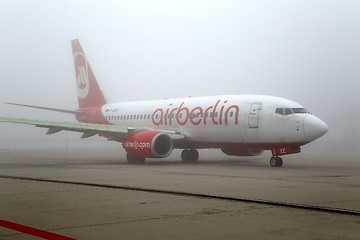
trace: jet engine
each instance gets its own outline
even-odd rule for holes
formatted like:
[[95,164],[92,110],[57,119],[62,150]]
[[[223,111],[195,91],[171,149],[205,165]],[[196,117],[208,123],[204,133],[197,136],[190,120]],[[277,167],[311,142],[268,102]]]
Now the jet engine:
[[221,151],[226,154],[232,156],[256,156],[261,155],[264,151],[265,150],[257,149],[238,149],[226,148],[222,148]]
[[169,135],[156,131],[148,130],[150,131],[142,131],[138,132],[130,133],[124,142],[123,145],[124,148],[129,155],[135,156],[139,156],[147,158],[163,158],[169,156],[173,149],[173,142]]

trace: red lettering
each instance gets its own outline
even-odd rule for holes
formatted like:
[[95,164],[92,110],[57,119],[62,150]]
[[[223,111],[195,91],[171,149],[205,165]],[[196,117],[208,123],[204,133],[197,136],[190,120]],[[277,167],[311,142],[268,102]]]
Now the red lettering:
[[173,103],[172,102],[166,110],[159,108],[154,111],[151,116],[153,124],[157,126],[162,125],[172,125],[172,119],[176,117],[177,124],[184,125],[188,123],[188,121],[193,125],[199,125],[203,122],[204,125],[208,124],[207,118],[211,116],[211,120],[214,125],[228,125],[232,118],[235,125],[239,125],[239,106],[235,104],[227,107],[228,100],[225,100],[222,104],[220,99],[215,104],[204,108],[201,106],[197,106],[191,109],[185,106],[185,102],[183,102],[177,107],[172,108]]
[[[157,126],[159,125],[163,125],[163,109],[159,108],[155,110],[151,117],[152,117],[152,122],[155,123],[153,124]],[[160,118],[159,116],[160,114]]]
[[[185,102],[182,102],[178,109],[177,113],[179,117],[177,119],[178,124],[181,125],[185,125],[187,122],[189,113],[189,109],[187,107],[183,107],[182,109],[182,107],[184,103]],[[185,115],[185,120],[183,123],[180,118],[180,113],[181,115],[183,111],[187,114],[183,114]]]
[[175,111],[179,108],[175,108],[171,110],[170,115],[171,115],[169,121],[169,125],[172,125],[172,116],[173,118],[175,114],[176,116]]
[[209,112],[208,114],[209,110],[213,108],[213,106],[208,106],[210,107],[207,107],[204,114],[204,119],[203,117],[204,121],[204,125],[206,125],[206,121],[209,114]]
[[220,101],[219,99],[216,103],[214,108],[213,111],[212,117],[212,121],[214,125],[218,125],[218,123],[219,122],[215,121],[215,117],[216,109],[218,105],[220,102]]
[[239,106],[237,105],[232,105],[228,107],[225,114],[225,122],[226,126],[228,124],[228,120],[229,114],[231,109],[235,109],[234,116],[235,121],[235,125],[238,125],[239,113]]
[[169,124],[167,124],[167,120],[169,117],[169,112],[171,105],[172,107],[172,102],[169,106],[169,107],[166,111],[164,118],[166,118],[164,120],[164,124],[167,125]]
[[[201,121],[201,117],[200,119],[201,114],[203,114],[203,109],[199,106],[196,107],[191,111],[190,116],[190,122],[195,125],[199,125]],[[196,120],[194,119],[198,118],[198,120]],[[197,109],[198,111],[196,114]]]
[[[221,107],[219,119],[219,124],[222,125],[222,121],[224,113],[224,109],[225,105],[224,105]],[[225,102],[224,100],[224,104],[225,104],[229,101],[226,100]]]

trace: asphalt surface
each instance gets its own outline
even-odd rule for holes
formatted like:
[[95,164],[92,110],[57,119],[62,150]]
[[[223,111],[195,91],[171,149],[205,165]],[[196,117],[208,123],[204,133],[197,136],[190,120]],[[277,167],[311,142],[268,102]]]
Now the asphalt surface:
[[[76,239],[320,239],[360,239],[360,218],[356,216],[334,214],[257,204],[215,200],[136,191],[9,179],[0,178],[0,219],[69,237]],[[360,158],[356,152],[351,154],[329,153],[305,153],[284,157],[284,166],[280,168],[271,168],[268,163],[269,155],[253,158],[229,158],[212,151],[200,151],[201,157],[197,164],[182,164],[177,151],[171,159],[149,160],[143,165],[129,165],[125,161],[120,150],[108,149],[64,150],[38,150],[0,150],[0,175],[28,177],[118,185],[240,197],[304,204],[311,204],[330,207],[360,210]],[[0,226],[0,239],[40,239],[33,236]]]

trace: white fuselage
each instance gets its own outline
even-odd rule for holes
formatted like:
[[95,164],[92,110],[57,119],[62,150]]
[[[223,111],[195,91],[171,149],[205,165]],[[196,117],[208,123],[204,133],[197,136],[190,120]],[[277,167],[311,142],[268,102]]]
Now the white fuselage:
[[300,146],[312,141],[324,134],[328,128],[325,123],[313,115],[309,113],[299,104],[289,100],[277,97],[254,95],[226,95],[222,96],[201,97],[130,102],[107,104],[102,107],[102,114],[111,124],[131,127],[167,130],[181,130],[187,134],[186,142],[198,143],[197,148],[217,147],[231,146],[244,146],[265,149],[271,149],[275,146],[295,145]]

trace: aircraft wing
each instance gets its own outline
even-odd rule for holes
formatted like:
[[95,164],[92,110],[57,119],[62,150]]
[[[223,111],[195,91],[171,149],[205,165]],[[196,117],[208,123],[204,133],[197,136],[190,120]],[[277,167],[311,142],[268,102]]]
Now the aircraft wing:
[[5,104],[18,106],[32,108],[46,110],[52,111],[65,113],[72,114],[82,114],[83,112],[79,110],[69,110],[54,108],[45,107],[32,105],[23,104],[7,102],[4,102]]
[[[37,127],[48,128],[47,135],[56,133],[64,130],[67,131],[71,131],[83,133],[81,138],[85,138],[93,136],[98,134],[111,140],[116,141],[123,142],[127,135],[132,132],[137,131],[144,131],[155,130],[157,129],[145,128],[141,128],[121,126],[100,124],[80,123],[49,121],[31,119],[14,118],[6,117],[0,117],[0,122],[11,123],[23,124],[28,125],[33,125]],[[182,139],[186,137],[185,133],[177,130],[156,130],[168,134],[173,140],[177,140]]]

